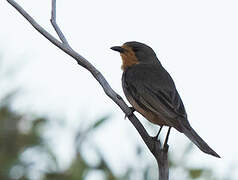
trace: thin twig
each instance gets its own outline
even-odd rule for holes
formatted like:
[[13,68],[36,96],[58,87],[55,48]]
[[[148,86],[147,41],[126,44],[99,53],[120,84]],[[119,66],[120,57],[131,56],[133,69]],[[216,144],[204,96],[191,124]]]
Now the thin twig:
[[63,43],[64,44],[68,45],[69,46],[68,42],[64,35],[60,29],[56,21],[56,0],[52,0],[52,4],[51,15],[51,20],[50,18],[51,23],[59,37]]
[[56,1],[52,0],[51,22],[54,28],[62,42],[58,40],[44,29],[19,5],[13,0],[7,0],[20,14],[24,16],[31,25],[40,33],[51,42],[66,53],[75,59],[77,63],[87,69],[95,78],[99,82],[107,96],[109,96],[121,109],[126,115],[130,121],[137,130],[145,143],[151,152],[154,156],[157,162],[159,169],[159,180],[168,180],[168,146],[162,147],[160,141],[155,139],[151,138],[143,126],[137,118],[133,113],[131,109],[127,106],[123,99],[114,91],[104,77],[92,64],[79,54],[70,47],[67,41],[62,32],[58,26],[56,22]]

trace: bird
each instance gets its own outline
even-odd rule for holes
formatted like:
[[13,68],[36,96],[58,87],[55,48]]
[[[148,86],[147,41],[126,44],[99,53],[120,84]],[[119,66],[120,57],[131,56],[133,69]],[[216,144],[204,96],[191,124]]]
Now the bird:
[[168,136],[172,127],[178,131],[185,134],[200,150],[215,157],[220,158],[220,157],[196,132],[191,126],[188,120],[186,111],[184,105],[173,80],[169,73],[165,69],[157,57],[156,54],[152,48],[146,44],[135,41],[129,41],[120,46],[114,46],[110,48],[113,50],[119,52],[122,59],[122,64],[121,69],[123,70],[122,79],[122,85],[124,94],[134,110],[138,112],[152,123],[161,126],[155,138],[158,138],[159,135],[163,126],[167,126],[169,127],[166,138],[168,141]]

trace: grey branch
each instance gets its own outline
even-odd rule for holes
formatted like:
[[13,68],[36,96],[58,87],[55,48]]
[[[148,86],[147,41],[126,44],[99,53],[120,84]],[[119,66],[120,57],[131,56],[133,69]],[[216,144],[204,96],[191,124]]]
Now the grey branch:
[[143,126],[137,118],[132,112],[132,110],[128,107],[123,99],[114,91],[101,73],[87,60],[71,48],[65,37],[62,32],[58,26],[56,22],[56,0],[52,0],[51,22],[61,41],[58,40],[38,24],[22,7],[13,0],[6,0],[23,16],[24,16],[27,21],[40,33],[52,43],[66,53],[75,59],[79,65],[87,69],[94,77],[100,84],[107,96],[108,96],[118,105],[128,118],[133,125],[137,130],[145,143],[155,158],[157,162],[159,170],[159,180],[168,180],[169,171],[168,162],[168,145],[162,147],[162,146],[159,140],[156,140],[149,136],[149,135]]
[[51,20],[50,20],[52,25],[54,28],[59,37],[63,43],[69,46],[69,45],[66,38],[65,39],[64,35],[58,26],[56,20],[56,0],[52,0],[52,7],[51,16]]

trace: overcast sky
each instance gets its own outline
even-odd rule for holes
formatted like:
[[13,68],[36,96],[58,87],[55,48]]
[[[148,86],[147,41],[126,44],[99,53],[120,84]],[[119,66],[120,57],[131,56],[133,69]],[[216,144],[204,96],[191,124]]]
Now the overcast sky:
[[[194,147],[194,156],[191,156],[191,165],[201,164],[214,169],[221,174],[225,173],[231,166],[238,164],[237,125],[237,118],[238,87],[237,83],[238,71],[238,25],[237,21],[238,15],[238,2],[234,0],[202,0],[198,1],[184,0],[159,1],[125,0],[115,1],[105,0],[69,1],[57,0],[57,19],[58,23],[72,47],[99,69],[115,91],[124,96],[121,87],[121,60],[118,54],[110,50],[111,46],[120,45],[127,41],[134,40],[145,43],[152,47],[163,65],[169,72],[174,80],[185,105],[190,123],[201,136],[223,159],[218,159],[205,155]],[[1,22],[0,35],[1,54],[8,63],[19,65],[20,73],[17,83],[24,87],[24,98],[18,100],[16,106],[22,110],[26,109],[43,113],[55,113],[64,114],[65,118],[72,119],[80,114],[89,119],[94,119],[109,113],[113,115],[109,125],[105,127],[107,133],[99,133],[96,139],[108,153],[116,171],[120,171],[120,163],[131,156],[129,138],[141,141],[137,133],[129,122],[123,120],[124,115],[120,110],[104,93],[102,89],[89,73],[81,67],[78,66],[74,60],[62,52],[37,32],[33,28],[18,12],[5,1],[0,1],[0,18]],[[50,8],[51,2],[47,0],[36,1],[26,0],[19,0],[18,3],[34,17],[36,21],[50,32],[55,35],[50,23]],[[177,156],[183,147],[189,140],[174,129],[169,139],[170,151]],[[27,98],[31,100],[32,104],[25,103]],[[123,144],[117,142],[123,142],[125,147],[115,148]],[[148,130],[151,134],[155,133],[150,127]],[[70,123],[79,124],[75,121]],[[238,177],[238,172],[234,176]]]

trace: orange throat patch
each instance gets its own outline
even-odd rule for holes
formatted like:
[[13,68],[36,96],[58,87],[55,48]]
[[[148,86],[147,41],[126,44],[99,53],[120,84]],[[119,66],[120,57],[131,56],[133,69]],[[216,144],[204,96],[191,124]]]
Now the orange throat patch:
[[121,57],[122,57],[122,61],[123,63],[121,67],[122,70],[125,70],[125,68],[132,66],[136,64],[139,64],[139,62],[136,56],[135,57],[135,53],[132,49],[132,48],[126,45],[123,45],[122,48],[124,48],[126,51],[124,53],[120,53]]

